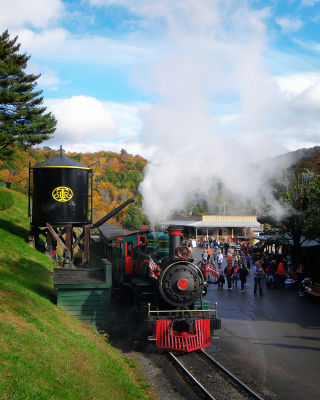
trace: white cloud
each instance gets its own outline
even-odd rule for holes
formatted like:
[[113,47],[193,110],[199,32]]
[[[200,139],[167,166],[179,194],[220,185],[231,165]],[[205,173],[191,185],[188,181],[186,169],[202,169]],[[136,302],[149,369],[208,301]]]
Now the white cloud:
[[136,43],[135,41],[128,38],[115,40],[99,36],[86,35],[81,37],[69,36],[60,50],[58,54],[56,52],[55,57],[72,62],[79,61],[82,63],[93,63],[99,65],[119,65],[123,66],[134,63],[146,62],[149,57],[152,56],[152,52],[151,43],[149,43],[150,47],[146,47],[140,43]]
[[279,86],[281,91],[289,98],[291,98],[303,92],[308,89],[314,85],[318,82],[320,82],[320,72],[309,72],[307,73],[301,73],[291,74],[275,77],[275,81]]
[[111,102],[105,102],[104,104],[110,112],[112,116],[118,127],[118,136],[122,138],[129,138],[135,136],[137,136],[142,126],[142,122],[140,117],[140,113],[144,110],[148,108],[148,105],[141,103],[127,104]]
[[319,53],[320,51],[320,44],[319,42],[309,41],[302,41],[298,39],[296,39],[295,42],[302,47],[309,50],[314,51]]
[[15,29],[20,28],[26,25],[29,25],[35,28],[44,28],[56,21],[60,18],[64,10],[64,6],[62,0],[30,0],[26,1],[22,0],[0,0],[0,30],[2,31],[6,29]]
[[295,104],[307,114],[309,118],[312,113],[316,113],[315,117],[318,122],[318,117],[320,110],[320,80],[318,80],[315,84],[311,86],[301,93],[295,100]]
[[103,103],[96,99],[91,97],[81,96],[73,96],[72,98],[61,100],[55,100],[47,101],[48,107],[54,114],[58,122],[57,129],[55,135],[54,142],[73,143],[82,143],[87,144],[95,140],[115,139],[116,125],[109,110],[105,107]]
[[61,83],[56,71],[46,67],[40,67],[39,65],[32,62],[29,62],[27,69],[28,69],[28,73],[31,73],[35,75],[41,74],[37,81],[38,85],[41,87],[50,87],[50,89],[55,90]]
[[58,85],[62,84],[61,83],[61,82],[55,71],[52,70],[47,68],[44,68],[41,73],[40,77],[39,77],[38,81],[37,81],[40,87],[49,87],[53,90],[56,90]]
[[44,30],[38,33],[33,31],[29,29],[20,29],[12,32],[14,35],[18,35],[18,42],[22,44],[22,49],[28,53],[30,53],[34,56],[45,57],[49,55],[53,57],[57,52],[62,47],[66,40],[68,33],[65,29],[61,28],[54,29]]
[[299,30],[303,25],[302,21],[300,19],[296,18],[283,17],[281,18],[276,18],[276,23],[280,26],[281,26],[283,32],[286,33],[294,32]]
[[139,155],[147,159],[151,157],[154,152],[154,148],[148,148],[139,142],[132,141],[128,141],[124,139],[118,142],[114,142],[106,140],[95,143],[94,142],[85,144],[86,143],[65,143],[62,141],[55,141],[54,143],[50,141],[44,142],[41,145],[41,147],[48,146],[54,149],[59,149],[60,143],[65,151],[69,152],[78,152],[83,153],[105,151],[110,151],[120,153],[121,149],[125,149],[129,154],[135,155]]
[[153,43],[146,40],[142,42],[130,38],[112,39],[104,37],[87,34],[80,36],[76,36],[62,28],[54,28],[38,32],[27,29],[18,29],[11,32],[13,36],[18,35],[18,40],[21,44],[23,50],[34,57],[39,58],[48,62],[53,61],[56,63],[62,62],[71,64],[80,63],[82,66],[87,64],[125,67],[129,65],[145,63],[149,60],[154,59],[156,51]]
[[61,143],[67,151],[90,152],[94,152],[102,150],[107,150],[119,152],[123,148],[132,154],[139,154],[145,157],[150,157],[153,151],[153,147],[145,145],[137,140],[139,130],[141,129],[141,124],[140,111],[148,109],[148,105],[143,103],[129,104],[110,102],[102,102],[92,97],[80,96],[75,96],[69,99],[47,100],[48,110],[52,111],[58,121],[58,126],[53,138],[43,144],[57,149]]

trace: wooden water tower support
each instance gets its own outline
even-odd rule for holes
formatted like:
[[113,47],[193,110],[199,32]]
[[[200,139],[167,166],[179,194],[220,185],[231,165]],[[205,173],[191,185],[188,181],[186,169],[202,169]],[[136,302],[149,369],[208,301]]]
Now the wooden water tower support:
[[[60,226],[54,226],[51,224],[47,223],[45,229],[42,229],[33,227],[34,236],[44,235],[46,238],[46,252],[48,256],[51,256],[54,248],[54,242],[58,243],[63,252],[64,257],[64,266],[72,268],[72,261],[74,257],[75,249],[79,248],[81,256],[81,264],[85,265],[89,264],[90,252],[90,231],[92,228],[96,228],[100,226],[124,208],[134,201],[134,199],[129,199],[125,202],[117,207],[94,224],[89,224],[75,227],[79,230],[83,230],[78,236],[72,225]],[[65,260],[69,258],[69,262]]]
[[90,228],[92,228],[92,225],[86,225],[78,228],[81,229],[82,227],[82,232],[78,237],[73,229],[72,225],[66,226],[59,230],[59,228],[55,228],[47,222],[47,248],[50,248],[50,242],[52,242],[52,238],[59,244],[64,253],[67,252],[67,255],[70,260],[73,260],[74,250],[78,247],[80,250],[82,260],[82,264],[89,264],[90,244]]

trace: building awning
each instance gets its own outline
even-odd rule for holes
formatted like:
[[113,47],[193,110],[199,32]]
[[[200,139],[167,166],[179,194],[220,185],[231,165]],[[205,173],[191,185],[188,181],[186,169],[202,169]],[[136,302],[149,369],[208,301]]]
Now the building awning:
[[[265,241],[270,240],[268,241],[272,242],[272,240],[279,242],[283,242],[283,244],[289,245],[293,246],[293,241],[288,235],[286,236],[288,237],[284,238],[279,235],[261,235],[254,238],[261,241]],[[309,247],[320,246],[320,238],[319,238],[312,240],[306,239],[303,235],[300,240],[301,247]]]
[[201,228],[249,228],[260,231],[261,227],[259,223],[254,221],[200,221],[172,220],[164,221],[159,224],[165,226],[169,226],[169,225],[186,227]]

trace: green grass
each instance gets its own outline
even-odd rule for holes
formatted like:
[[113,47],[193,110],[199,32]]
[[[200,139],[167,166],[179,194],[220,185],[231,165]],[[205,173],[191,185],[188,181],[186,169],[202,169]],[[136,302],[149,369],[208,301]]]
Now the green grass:
[[54,304],[56,296],[52,283],[52,262],[48,257],[28,246],[27,242],[29,223],[27,216],[27,198],[23,195],[12,191],[14,198],[13,208],[0,212],[0,399],[37,399],[41,400],[84,399],[88,400],[119,399],[149,399],[154,398],[149,386],[140,375],[138,366],[130,359],[124,357],[115,349],[110,346],[102,335],[96,333],[60,309]]
[[4,210],[8,208],[12,207],[12,206],[14,202],[12,194],[10,191],[2,187],[0,187],[0,210]]

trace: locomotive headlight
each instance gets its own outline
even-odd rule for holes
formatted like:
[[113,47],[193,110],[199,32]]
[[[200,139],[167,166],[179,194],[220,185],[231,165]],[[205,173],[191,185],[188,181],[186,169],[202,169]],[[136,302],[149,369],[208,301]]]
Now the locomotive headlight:
[[182,290],[186,290],[188,287],[188,280],[186,279],[180,279],[177,284],[179,289]]
[[176,248],[176,255],[180,258],[188,258],[190,255],[190,249],[189,251],[188,247],[184,246],[180,246]]

